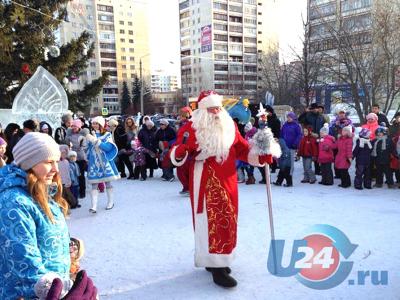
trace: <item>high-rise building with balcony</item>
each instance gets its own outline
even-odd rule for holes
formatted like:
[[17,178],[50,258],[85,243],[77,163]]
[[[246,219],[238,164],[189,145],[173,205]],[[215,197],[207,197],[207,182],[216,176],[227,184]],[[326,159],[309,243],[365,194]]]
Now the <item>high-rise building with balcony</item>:
[[[148,78],[150,74],[150,65],[148,31],[148,15],[146,3],[126,0],[75,0],[70,3],[68,8],[70,19],[70,23],[64,23],[60,29],[61,41],[65,41],[78,36],[84,30],[91,30],[96,47],[94,57],[90,60],[90,64],[86,75],[92,80],[99,77],[106,69],[110,74],[109,81],[104,87],[102,92],[92,106],[91,114],[99,114],[102,108],[107,108],[110,114],[120,113],[120,99],[123,81],[127,82],[130,90],[134,76],[139,76],[139,62],[142,61],[144,78]],[[77,89],[85,82],[84,76],[77,80]],[[80,14],[76,17],[77,6]]]
[[341,66],[338,58],[339,54],[337,37],[333,36],[335,34],[345,34],[360,50],[364,51],[370,47],[372,40],[372,29],[374,2],[373,0],[308,0],[308,17],[310,44],[310,50],[325,56],[324,60],[327,60],[328,68],[321,73],[322,76],[321,81],[328,83],[333,82],[340,82],[338,70]]
[[181,49],[181,74],[183,97],[188,98],[197,96],[201,90],[212,89],[225,96],[244,96],[253,101],[258,97],[258,65],[259,55],[277,46],[277,36],[274,32],[272,25],[274,4],[274,0],[179,0]]
[[164,74],[161,72],[154,72],[151,76],[151,91],[154,92],[168,92],[175,91],[178,89],[178,85],[177,76]]

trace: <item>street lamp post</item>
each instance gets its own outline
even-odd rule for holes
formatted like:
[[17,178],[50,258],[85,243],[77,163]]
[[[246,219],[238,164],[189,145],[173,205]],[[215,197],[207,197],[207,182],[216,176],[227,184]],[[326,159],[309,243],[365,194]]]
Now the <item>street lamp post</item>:
[[140,57],[139,65],[140,79],[140,111],[143,116],[144,114],[144,88],[143,79],[142,62],[142,58],[146,57],[150,55],[150,53],[148,53]]

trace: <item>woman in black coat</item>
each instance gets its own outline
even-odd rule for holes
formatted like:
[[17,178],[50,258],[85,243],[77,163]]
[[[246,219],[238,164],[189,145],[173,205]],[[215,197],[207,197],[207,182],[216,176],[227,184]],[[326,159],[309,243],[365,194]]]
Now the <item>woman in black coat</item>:
[[138,138],[144,148],[148,150],[149,153],[146,153],[146,169],[150,169],[150,173],[149,177],[153,177],[154,169],[158,168],[156,157],[158,146],[156,138],[156,133],[157,129],[154,124],[151,120],[147,120],[144,125],[139,132]]

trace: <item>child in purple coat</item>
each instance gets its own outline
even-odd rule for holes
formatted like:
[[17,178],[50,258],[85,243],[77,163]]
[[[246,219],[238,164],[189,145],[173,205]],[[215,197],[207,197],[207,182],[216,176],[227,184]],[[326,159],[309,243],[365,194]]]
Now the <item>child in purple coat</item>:
[[132,140],[131,144],[131,148],[128,153],[130,156],[129,158],[131,161],[135,166],[133,179],[139,179],[139,175],[141,176],[140,180],[142,181],[146,180],[147,176],[146,171],[146,158],[145,154],[151,152],[142,146],[141,142],[137,139],[134,140]]
[[333,179],[332,162],[334,162],[334,156],[333,151],[335,148],[335,141],[334,137],[333,137],[328,134],[329,130],[329,124],[325,124],[320,130],[320,138],[318,141],[318,149],[319,147],[318,156],[318,161],[320,164],[322,178],[319,184],[328,185],[333,185]]
[[339,184],[339,187],[346,188],[351,186],[351,181],[350,176],[348,170],[350,168],[352,159],[353,135],[352,131],[352,127],[353,126],[349,125],[342,128],[340,137],[338,139],[335,145],[337,149],[337,153],[335,159],[335,167],[338,171],[338,174],[341,180],[341,184]]
[[359,190],[363,190],[363,186],[367,189],[371,189],[371,168],[370,170],[371,159],[372,145],[370,139],[371,132],[368,128],[363,128],[359,133],[359,139],[356,140],[356,144],[353,153],[353,157],[356,162],[356,172],[354,182],[354,187]]

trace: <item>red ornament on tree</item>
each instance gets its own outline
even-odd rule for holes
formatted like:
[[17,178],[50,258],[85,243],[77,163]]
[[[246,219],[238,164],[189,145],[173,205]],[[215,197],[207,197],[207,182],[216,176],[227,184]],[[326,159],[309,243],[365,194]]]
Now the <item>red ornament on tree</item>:
[[21,70],[25,75],[29,75],[33,74],[31,73],[29,64],[26,63],[22,65]]

